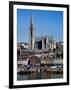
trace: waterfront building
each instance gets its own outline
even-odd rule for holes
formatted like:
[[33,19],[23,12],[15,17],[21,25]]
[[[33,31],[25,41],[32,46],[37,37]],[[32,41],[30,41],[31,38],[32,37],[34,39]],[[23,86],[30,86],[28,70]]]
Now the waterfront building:
[[20,49],[24,50],[22,49],[28,49],[29,47],[28,43],[22,42],[18,43],[17,44],[17,50],[22,50]]

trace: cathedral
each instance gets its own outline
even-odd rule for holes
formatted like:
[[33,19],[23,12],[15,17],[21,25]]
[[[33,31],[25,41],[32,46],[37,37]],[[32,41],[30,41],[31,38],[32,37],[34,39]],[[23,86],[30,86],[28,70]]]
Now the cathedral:
[[31,16],[30,22],[29,33],[29,49],[33,50],[34,49],[40,49],[41,50],[50,49],[54,50],[52,49],[56,48],[56,44],[55,39],[54,41],[52,37],[42,36],[43,37],[38,36],[40,37],[35,36],[35,27],[34,29],[32,14]]

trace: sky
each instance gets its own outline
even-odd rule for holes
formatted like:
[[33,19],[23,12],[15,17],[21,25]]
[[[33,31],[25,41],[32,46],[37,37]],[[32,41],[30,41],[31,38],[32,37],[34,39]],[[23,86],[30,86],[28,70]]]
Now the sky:
[[53,37],[56,41],[63,41],[63,11],[55,11],[41,10],[33,10],[21,9],[17,9],[17,42],[28,42],[29,40],[29,29],[30,25],[31,13],[32,15],[34,28],[35,32],[35,36],[38,37],[45,36],[49,36]]

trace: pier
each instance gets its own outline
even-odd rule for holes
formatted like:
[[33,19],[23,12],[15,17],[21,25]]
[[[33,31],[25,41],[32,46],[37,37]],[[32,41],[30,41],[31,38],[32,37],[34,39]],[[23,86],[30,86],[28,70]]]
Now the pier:
[[53,73],[63,73],[63,69],[61,68],[62,69],[58,68],[31,68],[29,69],[25,68],[27,69],[22,68],[18,68],[20,69],[17,69],[17,73],[20,74],[28,74],[36,72],[40,72],[38,73],[42,72]]

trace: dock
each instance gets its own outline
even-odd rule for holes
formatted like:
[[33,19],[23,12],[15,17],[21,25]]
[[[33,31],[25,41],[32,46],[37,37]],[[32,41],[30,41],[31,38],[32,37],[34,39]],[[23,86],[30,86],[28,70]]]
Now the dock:
[[31,68],[29,69],[19,68],[17,71],[18,74],[30,74],[36,72],[40,72],[38,73],[42,72],[53,73],[63,73],[63,69],[60,69],[56,68],[58,69],[54,69],[48,68],[49,69],[45,68]]

